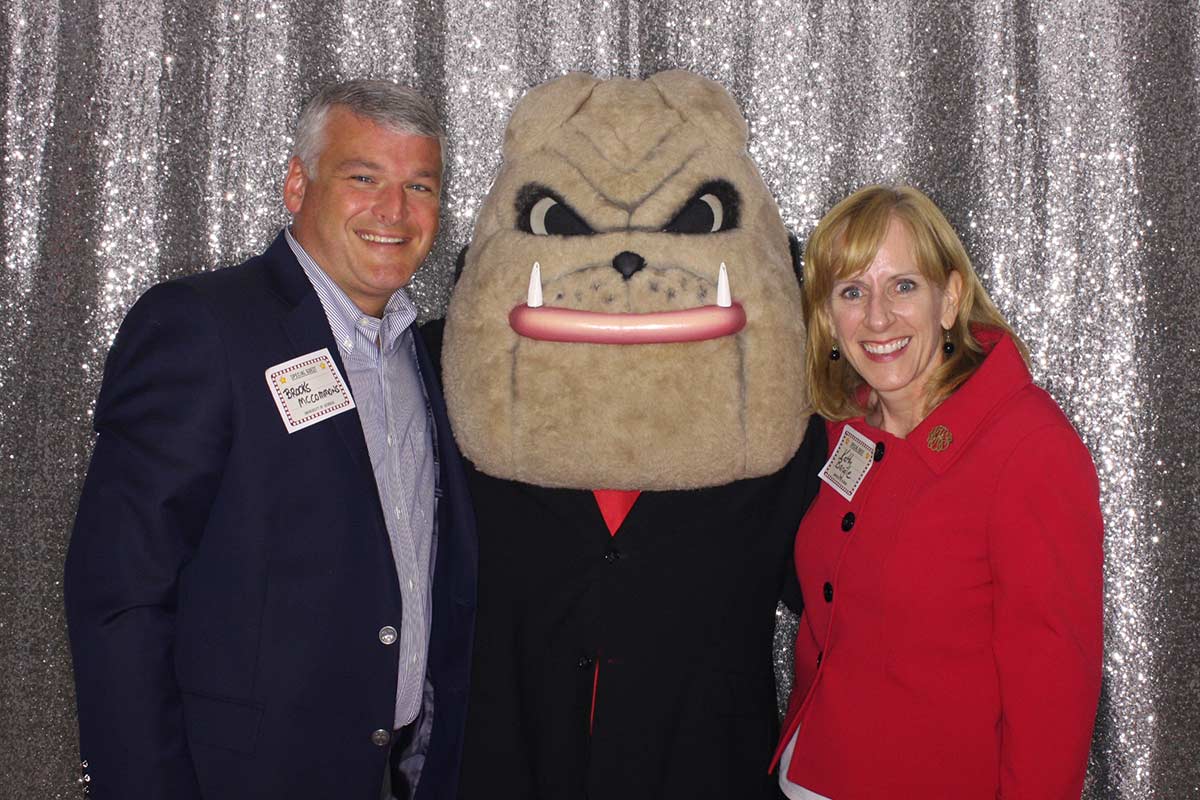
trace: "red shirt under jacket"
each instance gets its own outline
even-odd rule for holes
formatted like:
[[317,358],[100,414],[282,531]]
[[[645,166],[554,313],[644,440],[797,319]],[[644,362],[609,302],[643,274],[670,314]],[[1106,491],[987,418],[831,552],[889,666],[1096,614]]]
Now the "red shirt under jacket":
[[794,756],[786,774],[791,781],[835,800],[867,798],[953,798],[957,799],[1080,798],[1101,681],[1102,619],[1102,524],[1096,473],[1087,449],[1053,400],[1034,384],[1010,337],[981,331],[992,351],[974,375],[903,440],[872,427],[859,418],[828,425],[831,452],[847,423],[884,448],[851,502],[824,484],[798,530],[794,556],[805,605],[795,649],[796,679],[777,757],[799,727]]

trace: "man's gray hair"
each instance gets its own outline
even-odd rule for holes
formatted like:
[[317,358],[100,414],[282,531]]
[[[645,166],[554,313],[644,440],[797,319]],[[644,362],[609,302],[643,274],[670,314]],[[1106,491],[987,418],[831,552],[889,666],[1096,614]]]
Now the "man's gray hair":
[[336,106],[342,106],[357,116],[364,118],[395,132],[437,138],[444,152],[444,132],[433,103],[412,89],[389,81],[356,79],[324,86],[304,107],[297,122],[292,155],[300,160],[310,177],[316,174],[317,164],[325,143],[325,124],[330,110]]

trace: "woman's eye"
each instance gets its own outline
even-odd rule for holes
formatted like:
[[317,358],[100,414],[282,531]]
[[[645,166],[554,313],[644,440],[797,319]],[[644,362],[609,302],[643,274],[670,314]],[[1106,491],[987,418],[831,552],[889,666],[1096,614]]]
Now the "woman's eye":
[[844,299],[853,300],[859,299],[861,296],[861,290],[856,287],[847,287],[841,291],[841,295]]
[[909,280],[902,280],[897,285],[898,290],[902,293],[907,293],[916,289],[916,282]]
[[541,236],[556,235],[570,236],[590,234],[594,232],[587,223],[578,216],[574,211],[554,197],[546,194],[539,194],[523,205],[518,218],[518,227],[526,232]]

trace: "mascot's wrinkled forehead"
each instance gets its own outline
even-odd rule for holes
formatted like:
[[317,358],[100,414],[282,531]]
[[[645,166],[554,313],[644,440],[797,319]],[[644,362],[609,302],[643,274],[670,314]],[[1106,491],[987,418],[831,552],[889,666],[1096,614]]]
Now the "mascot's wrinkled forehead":
[[531,90],[516,107],[506,132],[501,171],[482,207],[448,311],[442,364],[447,400],[456,436],[464,453],[487,474],[545,486],[652,490],[698,488],[769,473],[782,466],[799,446],[807,420],[802,381],[803,324],[793,250],[775,204],[746,152],[747,126],[732,99],[718,84],[686,72],[672,70],[641,81],[570,74]]

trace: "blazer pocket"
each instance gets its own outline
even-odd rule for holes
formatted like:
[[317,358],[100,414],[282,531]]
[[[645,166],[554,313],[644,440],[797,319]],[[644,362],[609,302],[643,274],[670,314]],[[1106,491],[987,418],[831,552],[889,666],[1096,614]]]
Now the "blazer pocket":
[[211,746],[251,755],[255,749],[258,734],[264,712],[262,708],[252,704],[184,691],[182,695],[185,720],[189,742]]

